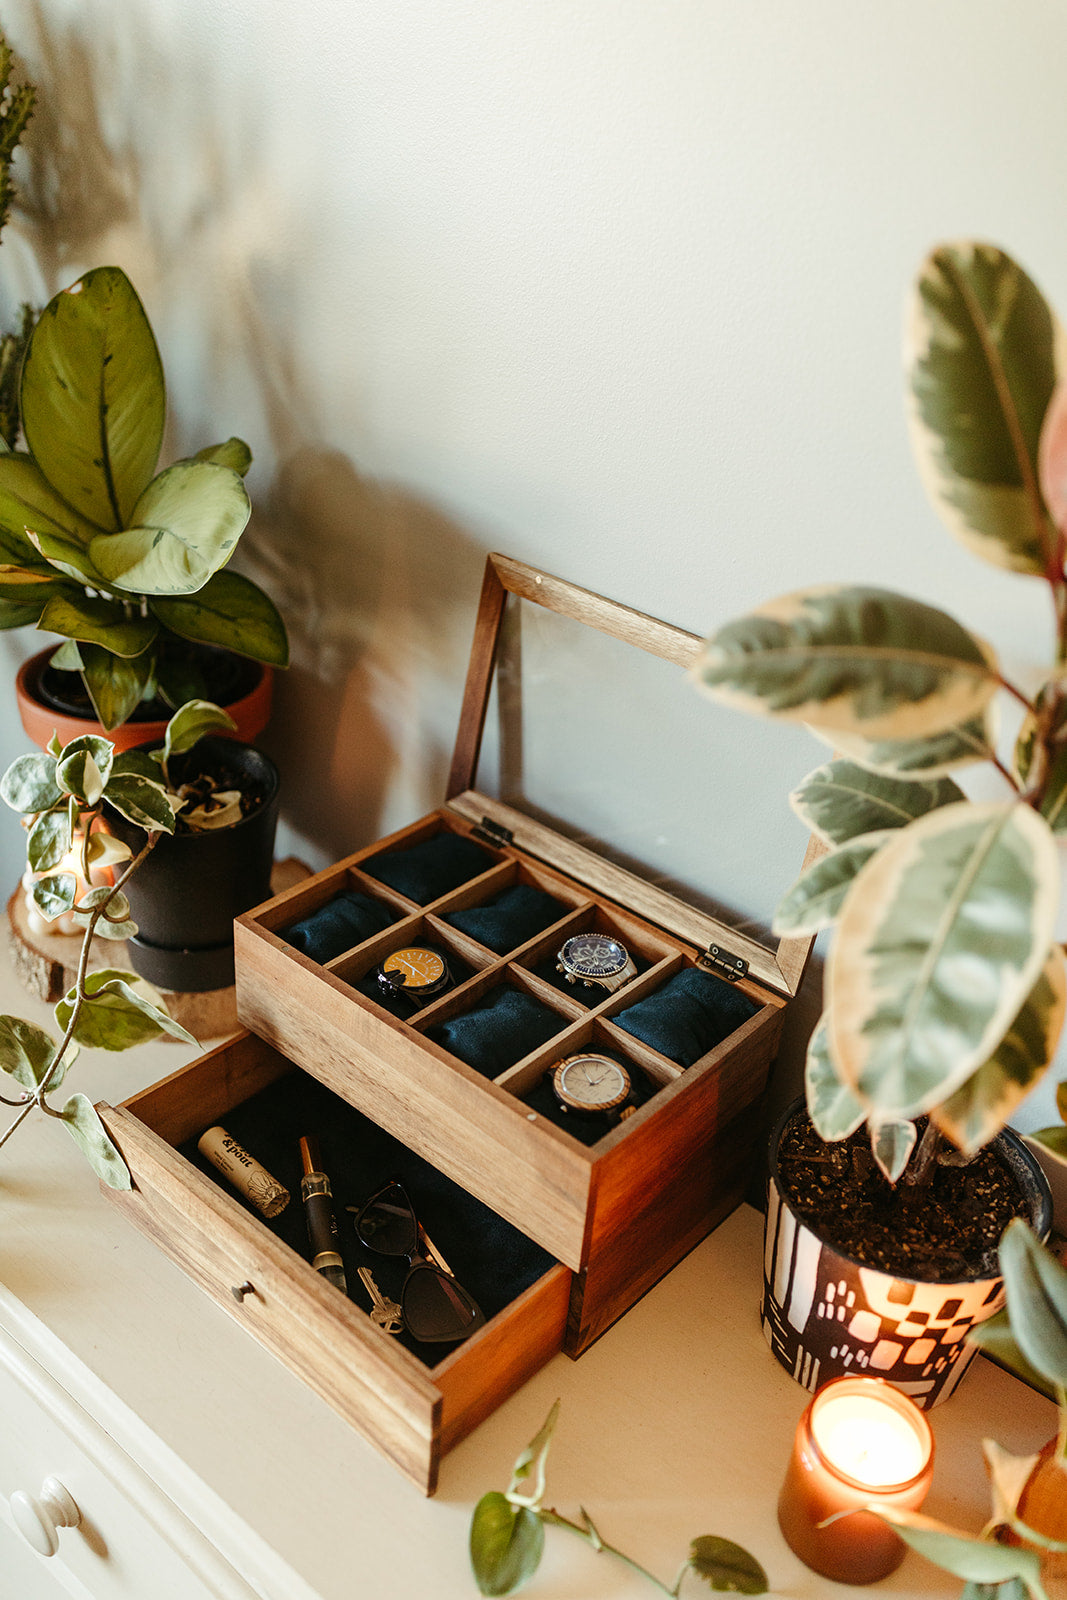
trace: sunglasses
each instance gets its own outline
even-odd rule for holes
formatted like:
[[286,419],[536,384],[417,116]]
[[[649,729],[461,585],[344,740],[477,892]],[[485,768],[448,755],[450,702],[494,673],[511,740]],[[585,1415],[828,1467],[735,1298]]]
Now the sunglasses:
[[484,1324],[485,1316],[473,1298],[456,1280],[419,1223],[410,1200],[402,1184],[393,1179],[370,1197],[355,1213],[354,1228],[360,1243],[382,1256],[406,1258],[410,1266],[398,1299],[405,1328],[417,1342],[429,1343],[459,1342]]

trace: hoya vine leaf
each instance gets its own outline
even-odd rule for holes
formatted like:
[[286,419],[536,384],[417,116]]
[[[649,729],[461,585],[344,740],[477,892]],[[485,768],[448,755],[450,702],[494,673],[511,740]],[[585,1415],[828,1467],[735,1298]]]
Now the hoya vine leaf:
[[514,1506],[503,1492],[492,1491],[482,1496],[474,1511],[470,1533],[470,1556],[472,1569],[480,1594],[487,1596],[506,1596],[527,1581],[539,1567],[544,1545],[544,1527],[539,1517],[526,1506]]
[[242,575],[225,568],[214,573],[195,594],[177,597],[154,596],[150,602],[151,612],[167,627],[180,636],[195,642],[212,644],[278,667],[289,665],[289,647],[285,625],[276,607],[263,590]]
[[46,921],[52,921],[63,915],[73,907],[77,892],[77,880],[71,872],[61,872],[40,877],[34,880],[31,893],[35,907]]
[[964,802],[932,812],[896,834],[858,873],[842,908],[826,974],[834,1060],[842,1077],[881,1119],[914,1118],[954,1092],[991,1055],[1020,1010],[1047,961],[1057,908],[1059,868],[1057,848],[1047,824],[1026,805]]
[[163,762],[164,768],[173,754],[185,752],[194,746],[201,737],[213,733],[235,732],[236,723],[226,711],[211,702],[195,699],[187,702],[176,711],[168,723],[163,746]]
[[1054,945],[1033,989],[989,1059],[941,1104],[933,1107],[930,1113],[940,1130],[969,1157],[990,1141],[1004,1125],[1015,1108],[1034,1086],[1053,1059],[1063,1026],[1067,999],[1067,979],[1061,947]]
[[56,763],[53,757],[45,753],[33,752],[19,757],[10,765],[0,780],[0,796],[13,810],[25,814],[48,810],[63,799],[56,780]]
[[[547,1457],[559,1416],[560,1401],[557,1397],[539,1431],[526,1447],[521,1451],[514,1464],[508,1493],[513,1497],[520,1497],[533,1506],[538,1506],[544,1494]],[[532,1490],[525,1487],[532,1475],[534,1482]]]
[[920,1513],[899,1508],[872,1504],[869,1508],[894,1528],[903,1540],[920,1554],[960,1578],[977,1583],[994,1584],[1013,1579],[1021,1580],[1035,1600],[1047,1600],[1040,1578],[1041,1560],[1038,1552],[966,1536],[952,1528]]
[[822,856],[804,871],[779,902],[774,915],[773,930],[780,935],[813,933],[833,923],[857,874],[892,835],[888,830],[859,836]]
[[64,591],[49,598],[42,612],[39,625],[42,629],[79,641],[101,645],[122,657],[137,657],[152,644],[159,632],[158,622],[152,617],[128,616],[121,602],[102,598],[90,598],[79,592],[72,594]]
[[865,1120],[867,1109],[849,1086],[843,1083],[833,1064],[829,1046],[830,1031],[828,1017],[824,1012],[813,1032],[808,1045],[805,1068],[805,1096],[810,1117],[815,1130],[824,1142],[835,1142],[851,1135]]
[[933,502],[952,533],[973,552],[1003,569],[1043,575],[1053,552],[1054,532],[1039,489],[1038,454],[1041,429],[1056,383],[1056,344],[1062,336],[1039,289],[1010,255],[988,244],[965,241],[941,245],[922,263],[909,310],[906,362],[908,371],[912,441],[921,476]]
[[[0,1068],[11,1076],[26,1089],[34,1089],[43,1081],[50,1068],[57,1049],[57,1041],[43,1029],[23,1019],[4,1014],[0,1019]],[[63,1066],[58,1068],[51,1082],[58,1083],[73,1057],[70,1052]]]
[[889,1183],[895,1184],[903,1173],[917,1142],[917,1130],[913,1121],[905,1119],[882,1121],[873,1121],[870,1128],[871,1148],[875,1161]]
[[21,388],[22,418],[28,447],[50,485],[80,514],[106,530],[128,527],[133,508],[153,476],[163,436],[166,403],[162,365],[148,318],[131,282],[118,267],[104,266],[91,271],[48,303],[36,326],[25,358]]
[[112,777],[107,788],[106,799],[118,812],[136,825],[150,831],[174,833],[176,815],[172,802],[157,780],[153,781],[134,772],[124,772]]
[[109,741],[97,735],[84,735],[75,738],[65,746],[56,765],[56,778],[61,790],[89,807],[95,807],[99,801],[110,776],[114,748]]
[[132,1181],[128,1168],[106,1131],[91,1101],[84,1094],[78,1093],[68,1099],[61,1112],[64,1125],[86,1157],[98,1178],[110,1187],[119,1190],[132,1189]]
[[72,838],[70,815],[66,808],[61,807],[40,815],[30,830],[27,840],[27,864],[33,872],[47,872],[57,867],[71,848]]
[[908,781],[873,772],[848,759],[832,761],[809,774],[789,797],[792,808],[803,822],[829,845],[842,845],[859,835],[902,827],[931,811],[965,798],[958,785],[950,778]]
[[[85,981],[86,1000],[81,1009],[73,1036],[84,1046],[121,1050],[145,1043],[165,1032],[195,1046],[196,1039],[165,1012],[159,993],[142,979],[133,977],[127,969],[104,968],[89,974]],[[74,1009],[74,991],[72,990],[54,1008],[57,1023],[65,1032]]]
[[721,1592],[726,1591],[749,1595],[765,1594],[769,1587],[766,1573],[760,1563],[746,1550],[732,1541],[718,1536],[704,1535],[693,1540],[690,1547],[689,1568],[712,1589]]
[[981,715],[997,688],[997,668],[990,650],[949,615],[920,601],[885,590],[855,586],[822,586],[787,595],[724,627],[708,641],[692,672],[697,682],[719,699],[739,709],[795,721],[873,741],[918,739],[934,735]]
[[108,582],[117,588],[145,595],[188,595],[198,590],[230,558],[250,515],[251,505],[241,477],[230,468],[206,462],[180,462],[158,474],[135,505],[130,525],[121,532],[100,534],[90,543],[89,557]]
[[1012,1219],[1001,1238],[999,1258],[1007,1296],[1011,1332],[1026,1359],[1050,1382],[1060,1388],[1067,1388],[1067,1272],[1051,1253],[1043,1248],[1030,1229],[1021,1219]]
[[137,934],[137,925],[130,917],[130,908],[127,896],[104,885],[91,890],[82,897],[72,912],[73,921],[80,927],[87,928],[97,907],[103,902],[107,902],[106,912],[98,917],[94,929],[94,937],[115,940],[125,940]]

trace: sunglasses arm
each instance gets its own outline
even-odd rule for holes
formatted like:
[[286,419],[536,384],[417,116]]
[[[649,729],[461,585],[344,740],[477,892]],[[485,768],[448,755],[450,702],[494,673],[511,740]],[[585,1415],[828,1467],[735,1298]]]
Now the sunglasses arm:
[[446,1274],[450,1277],[455,1276],[451,1269],[424,1229],[421,1223],[417,1223],[419,1241],[428,1257]]

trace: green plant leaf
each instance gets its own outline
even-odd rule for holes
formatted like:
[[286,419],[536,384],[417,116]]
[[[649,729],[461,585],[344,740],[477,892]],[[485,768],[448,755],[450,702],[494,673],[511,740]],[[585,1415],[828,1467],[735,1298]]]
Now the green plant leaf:
[[112,766],[112,778],[133,775],[140,777],[160,788],[165,789],[161,766],[162,749],[150,752],[136,749],[131,749],[116,753]]
[[872,1122],[870,1129],[871,1149],[876,1163],[890,1184],[895,1184],[903,1173],[917,1141],[917,1131],[914,1123],[908,1119]]
[[998,1525],[1010,1525],[1016,1521],[1019,1501],[1040,1459],[1038,1454],[1023,1457],[1012,1454],[991,1439],[984,1439],[982,1447],[989,1479],[993,1504],[991,1521]]
[[194,595],[177,598],[154,597],[150,603],[151,610],[164,625],[183,638],[222,647],[271,665],[284,668],[289,664],[288,640],[283,620],[270,598],[249,579],[227,568],[213,574]]
[[192,459],[209,462],[228,467],[235,471],[242,477],[246,475],[252,463],[252,453],[246,442],[234,436],[223,442],[200,449]]
[[109,1187],[120,1190],[130,1190],[132,1186],[131,1176],[125,1163],[106,1131],[91,1101],[84,1094],[76,1094],[68,1099],[61,1112],[65,1126],[85,1156],[99,1179]]
[[83,678],[98,719],[105,729],[111,731],[125,723],[141,701],[153,671],[153,651],[149,649],[139,656],[131,658],[118,656],[98,644],[83,643],[80,648],[83,665]]
[[176,813],[167,793],[158,783],[134,773],[126,773],[112,777],[106,792],[106,800],[128,820],[148,831],[174,833]]
[[982,243],[962,241],[939,246],[920,267],[910,308],[907,348],[912,439],[920,474],[933,503],[954,535],[976,554],[1002,568],[1039,575],[1045,571],[1053,550],[1053,531],[1039,490],[1037,458],[1041,428],[1055,386],[1057,325],[1041,293],[1019,265],[1003,251]]
[[88,554],[80,545],[49,532],[28,529],[29,536],[34,546],[53,568],[79,582],[100,590],[105,586],[105,581],[93,564]]
[[546,1461],[559,1414],[560,1402],[557,1398],[543,1424],[533,1439],[520,1453],[514,1464],[508,1493],[514,1497],[532,1474],[535,1478],[533,1493],[523,1496],[531,1505],[538,1506],[544,1493]]
[[49,754],[32,752],[16,758],[0,780],[0,796],[13,810],[25,814],[48,810],[60,803],[62,796],[56,781],[56,762]]
[[779,902],[774,915],[773,930],[779,934],[814,933],[835,921],[855,876],[888,840],[893,835],[887,830],[859,836],[821,857],[804,871]]
[[1040,1556],[1034,1551],[970,1537],[920,1513],[873,1504],[867,1508],[892,1526],[906,1543],[935,1564],[963,1579],[979,1583],[996,1583],[1015,1578],[1021,1579],[1037,1595],[1043,1595],[1040,1582]]
[[487,1596],[504,1596],[513,1592],[533,1575],[540,1563],[544,1542],[544,1530],[540,1519],[525,1506],[514,1507],[501,1491],[492,1491],[482,1496],[474,1510],[470,1532],[470,1556],[472,1569],[480,1594]]
[[58,671],[76,671],[81,672],[84,664],[77,643],[73,640],[68,640],[54,650],[49,660],[49,664]]
[[988,1060],[945,1101],[930,1112],[939,1129],[969,1157],[1000,1132],[1013,1111],[1044,1074],[1052,1060],[1062,1031],[1067,1000],[1067,980],[1062,949],[1054,944],[1045,967],[1017,1015]]
[[708,641],[693,671],[696,681],[721,701],[744,711],[769,715],[862,737],[865,741],[912,740],[935,735],[980,715],[998,687],[996,665],[990,650],[946,613],[890,591],[856,586],[826,586],[787,595],[724,627]]
[[84,806],[95,807],[101,798],[110,775],[114,748],[111,742],[97,735],[82,735],[69,742],[64,748],[56,765],[56,777],[62,792],[75,796]]
[[90,557],[109,583],[123,590],[146,595],[187,595],[200,589],[211,575],[228,561],[250,516],[250,503],[241,477],[230,468],[203,462],[178,463],[158,475],[137,502],[129,527],[119,533],[97,535],[90,547]]
[[20,567],[2,566],[0,570],[0,602],[6,604],[10,602],[26,603],[43,609],[49,598],[57,593],[80,593],[73,585],[69,585],[53,569],[42,572]]
[[79,513],[56,491],[32,456],[22,453],[0,455],[0,527],[4,531],[6,550],[20,565],[40,561],[40,547],[36,540],[44,540],[57,549],[68,551],[76,558],[87,552],[89,542],[102,530],[94,520]]
[[51,596],[44,608],[39,625],[42,629],[83,642],[96,643],[114,654],[126,658],[138,656],[152,644],[159,631],[155,618],[138,616],[128,617],[121,602],[107,599],[91,599],[82,594],[65,592]]
[[1067,1128],[1062,1125],[1053,1125],[1028,1134],[1028,1138],[1040,1143],[1046,1149],[1061,1159],[1067,1160]]
[[758,1561],[746,1550],[732,1541],[718,1536],[705,1535],[692,1540],[688,1563],[691,1570],[713,1590],[753,1595],[766,1593],[768,1589],[767,1575]]
[[68,808],[62,807],[40,815],[27,836],[27,863],[33,872],[46,872],[58,866],[71,847],[72,838]]
[[828,1017],[824,1012],[813,1032],[808,1045],[805,1067],[805,1094],[809,1114],[815,1130],[824,1142],[833,1142],[849,1137],[866,1119],[866,1107],[849,1087],[842,1082],[833,1064],[829,1044],[830,1031]]
[[840,845],[860,835],[906,826],[918,817],[965,798],[957,783],[948,778],[906,781],[873,772],[847,759],[830,762],[808,775],[789,798],[794,811],[806,825],[829,845]]
[[[25,1089],[32,1090],[44,1081],[56,1051],[57,1042],[41,1028],[19,1017],[5,1015],[0,1017],[0,1069],[9,1074]],[[71,1058],[69,1054],[66,1064],[58,1069],[52,1080],[53,1085],[60,1083]]]
[[9,600],[0,596],[0,632],[27,626],[36,626],[40,612],[40,603],[21,602]]
[[1057,849],[1048,825],[1025,804],[962,803],[942,808],[898,831],[858,874],[845,899],[828,965],[826,989],[832,1022],[832,1050],[840,1075],[882,1119],[911,1119],[946,1099],[990,1056],[1020,1010],[1047,961],[1057,907],[1059,867]]
[[1041,1245],[1025,1222],[1017,1218],[1011,1221],[1001,1238],[999,1257],[1007,1298],[1008,1316],[1012,1334],[1024,1356],[1047,1380],[1061,1388],[1067,1388],[1067,1270]]
[[991,1317],[971,1328],[967,1335],[968,1341],[981,1349],[985,1354],[1043,1394],[1055,1403],[1057,1397],[1055,1387],[1026,1359],[1012,1335],[1007,1311],[1003,1307]]
[[161,445],[165,414],[165,388],[158,349],[144,309],[125,272],[107,265],[91,271],[51,301],[39,318],[25,358],[21,388],[23,425],[29,449],[47,480],[71,507],[102,528],[128,527],[134,506],[152,478]]
[[32,899],[37,910],[46,921],[53,921],[73,907],[77,891],[77,882],[73,874],[66,872],[37,878],[32,885]]
[[126,895],[107,886],[99,886],[88,891],[80,900],[72,913],[75,922],[81,927],[88,927],[95,909],[103,902],[108,901],[107,913],[98,919],[93,936],[116,940],[124,940],[136,935],[137,926],[130,918],[130,906]]
[[163,764],[165,768],[172,755],[188,751],[204,736],[214,733],[233,732],[236,728],[236,724],[230,715],[220,707],[206,700],[194,699],[187,702],[176,711],[168,723],[165,735],[163,751]]
[[[74,1036],[80,1044],[114,1050],[126,1049],[149,1041],[163,1031],[196,1047],[197,1040],[166,1012],[159,994],[153,987],[124,969],[103,968],[88,975],[85,981],[87,998],[80,1013]],[[55,1007],[56,1022],[65,1032],[73,1012],[75,993],[73,988]]]

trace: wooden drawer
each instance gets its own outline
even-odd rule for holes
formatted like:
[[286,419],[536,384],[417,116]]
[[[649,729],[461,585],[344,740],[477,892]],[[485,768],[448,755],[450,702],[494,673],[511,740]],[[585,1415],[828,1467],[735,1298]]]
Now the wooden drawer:
[[[255,1035],[242,1035],[116,1108],[97,1108],[135,1178],[132,1192],[104,1190],[199,1286],[428,1494],[435,1491],[439,1459],[562,1347],[570,1294],[570,1271],[555,1264],[467,1340],[428,1365],[375,1327],[353,1299],[344,1297],[219,1181],[206,1175],[179,1149],[212,1124],[233,1118],[251,1097],[281,1083],[299,1088],[303,1074]],[[296,1193],[289,1206],[301,1209]]]

